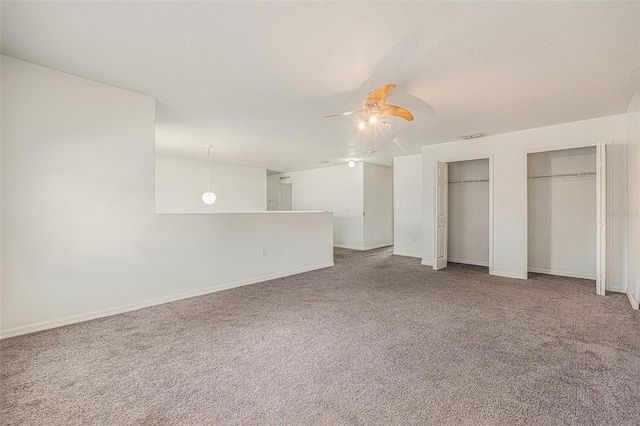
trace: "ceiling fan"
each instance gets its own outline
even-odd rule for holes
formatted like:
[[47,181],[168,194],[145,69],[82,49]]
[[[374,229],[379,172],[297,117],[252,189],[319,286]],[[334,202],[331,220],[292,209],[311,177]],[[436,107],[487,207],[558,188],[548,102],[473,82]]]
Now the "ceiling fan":
[[401,107],[384,103],[387,95],[395,86],[395,84],[388,84],[370,92],[364,104],[364,108],[339,114],[326,115],[325,117],[345,116],[355,114],[360,114],[359,128],[364,129],[367,123],[372,124],[378,123],[386,127],[391,127],[387,116],[395,116],[403,118],[408,121],[412,121],[414,117],[409,111]]

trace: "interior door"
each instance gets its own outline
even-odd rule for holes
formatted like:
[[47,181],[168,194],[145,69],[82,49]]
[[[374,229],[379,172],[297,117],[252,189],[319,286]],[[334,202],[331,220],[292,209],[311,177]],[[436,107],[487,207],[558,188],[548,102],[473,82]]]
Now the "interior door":
[[599,295],[605,295],[606,287],[606,275],[607,221],[607,200],[606,181],[607,171],[606,142],[599,142],[597,145],[596,153],[597,173],[596,171],[597,189],[597,193],[596,197],[597,203],[596,234],[596,293]]
[[292,183],[288,183],[284,184],[280,184],[280,210],[285,211],[291,211],[293,207],[293,202]]
[[447,246],[448,224],[448,164],[445,162],[436,162],[435,187],[435,240],[433,270],[438,270],[447,267]]

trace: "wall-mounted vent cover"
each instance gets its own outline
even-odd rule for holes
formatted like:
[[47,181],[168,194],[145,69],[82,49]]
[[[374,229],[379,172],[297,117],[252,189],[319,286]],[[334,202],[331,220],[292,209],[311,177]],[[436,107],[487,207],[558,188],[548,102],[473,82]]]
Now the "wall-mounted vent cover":
[[477,133],[471,135],[461,136],[461,139],[466,140],[480,138],[485,137],[485,133]]

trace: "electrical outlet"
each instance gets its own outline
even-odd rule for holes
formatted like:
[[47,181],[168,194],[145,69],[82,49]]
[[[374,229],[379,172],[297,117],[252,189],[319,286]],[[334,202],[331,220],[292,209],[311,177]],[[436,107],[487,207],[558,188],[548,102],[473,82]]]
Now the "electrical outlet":
[[263,248],[262,251],[262,256],[267,256],[267,252],[265,248]]
[[416,241],[416,237],[414,235],[413,237],[413,241],[415,242]]

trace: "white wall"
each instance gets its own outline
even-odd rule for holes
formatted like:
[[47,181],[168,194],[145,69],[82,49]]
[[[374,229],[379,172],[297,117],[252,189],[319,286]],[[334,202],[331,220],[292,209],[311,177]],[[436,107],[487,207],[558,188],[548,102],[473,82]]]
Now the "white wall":
[[293,211],[319,210],[333,212],[334,222],[334,246],[359,250],[365,250],[377,247],[393,245],[393,169],[388,167],[357,162],[354,168],[349,168],[347,164],[315,169],[268,175],[268,210],[280,210],[280,183],[291,184],[293,189]]
[[[494,274],[525,279],[527,275],[526,212],[526,182],[525,175],[526,153],[530,151],[540,151],[578,147],[592,145],[601,140],[613,140],[617,143],[626,143],[626,114],[612,116],[486,137],[479,139],[424,146],[422,150],[423,186],[423,216],[424,230],[423,263],[430,264],[433,259],[433,227],[434,195],[433,175],[435,161],[458,161],[464,159],[488,157],[493,154],[494,202]],[[611,236],[610,257],[622,259],[626,257],[626,218],[612,217],[615,232]],[[616,204],[610,207],[616,209],[621,205],[626,206],[626,186],[621,174],[613,174],[612,197]],[[626,287],[624,275],[626,264],[617,269],[608,268],[608,290],[623,291]],[[613,163],[619,163],[621,159],[615,158]],[[621,151],[614,151],[614,155],[620,155]]]
[[528,271],[558,275],[592,279],[596,280],[596,222],[597,216],[596,193],[596,147],[584,148],[537,153],[528,155],[528,175],[535,177],[554,175],[585,173],[593,173],[593,176],[579,177],[539,178],[528,180]]
[[334,240],[334,246],[363,250],[364,246],[364,223],[363,219],[364,205],[364,164],[360,162],[353,168],[343,165],[279,174],[269,176],[269,191],[268,198],[273,201],[269,203],[269,208],[279,209],[279,181],[293,184],[293,208],[296,212],[309,210],[333,212]]
[[422,156],[419,154],[394,158],[393,178],[394,192],[394,254],[421,258],[423,254],[422,240],[423,236],[422,227]]
[[252,212],[265,211],[267,207],[267,182],[266,169],[224,164],[212,162],[210,168],[210,187],[217,197],[216,202],[209,206],[202,201],[202,193],[207,190],[207,162],[159,155],[155,155],[155,171],[156,213],[205,213],[228,212]]
[[393,169],[390,167],[365,163],[364,166],[364,241],[365,249],[389,246],[393,244]]
[[614,139],[607,149],[607,209],[609,213],[607,217],[607,246],[610,250],[610,254],[607,258],[607,278],[610,282],[606,284],[608,290],[619,292],[626,292],[628,280],[628,226],[626,218],[621,214],[610,214],[617,211],[627,212],[627,157],[628,139],[626,129],[624,129],[625,139]]
[[2,208],[1,309],[0,330],[3,337],[52,327],[293,273],[333,265],[331,213],[255,213],[199,215],[155,213],[154,164],[155,99],[6,57],[2,57]]
[[627,115],[628,145],[628,209],[621,214],[614,212],[613,216],[626,216],[628,223],[628,291],[632,305],[637,309],[640,301],[640,92],[637,92],[630,104]]
[[[448,226],[447,255],[449,261],[485,266],[489,265],[489,177],[489,159],[484,159],[459,162],[452,162],[448,164]],[[483,182],[472,182],[480,179]],[[465,183],[451,183],[461,181]]]
[[[2,242],[3,238],[2,223],[3,222],[2,215],[3,208],[2,207],[2,200],[4,197],[2,189],[2,166],[3,160],[2,149],[3,129],[1,117],[2,117],[2,83],[1,79],[2,69],[2,63],[4,59],[4,55],[0,55],[0,331],[2,326],[2,281]],[[0,10],[0,16],[1,14],[1,8]]]

